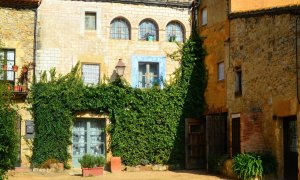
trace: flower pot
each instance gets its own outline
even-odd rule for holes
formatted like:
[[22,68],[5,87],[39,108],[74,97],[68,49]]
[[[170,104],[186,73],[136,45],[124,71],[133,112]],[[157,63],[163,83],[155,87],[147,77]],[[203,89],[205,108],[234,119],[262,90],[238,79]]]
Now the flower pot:
[[18,70],[18,66],[17,65],[13,65],[12,68],[14,72],[17,72]]
[[2,68],[5,72],[7,69],[7,65],[2,65]]
[[22,92],[27,92],[27,87],[28,86],[24,85],[22,87]]
[[110,162],[111,168],[111,172],[113,173],[117,172],[121,172],[121,157],[112,157],[111,160],[111,164]]
[[94,168],[82,168],[82,175],[83,177],[92,176],[98,176],[103,175],[104,168],[102,167],[96,167]]
[[14,88],[14,92],[21,92],[22,88],[20,85],[15,85]]
[[11,85],[7,85],[7,90],[9,91],[13,90],[12,89]]
[[26,67],[22,67],[22,72],[26,73],[28,70],[28,68]]

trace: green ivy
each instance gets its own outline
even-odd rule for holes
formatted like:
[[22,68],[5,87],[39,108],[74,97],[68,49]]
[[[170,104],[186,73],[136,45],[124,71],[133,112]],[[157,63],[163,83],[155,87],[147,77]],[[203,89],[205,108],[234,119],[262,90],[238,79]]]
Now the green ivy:
[[182,66],[175,72],[175,80],[168,84],[162,89],[155,87],[148,89],[140,89],[132,88],[122,79],[118,79],[114,82],[95,86],[84,86],[78,75],[78,64],[68,75],[56,78],[54,70],[51,70],[51,80],[46,82],[46,74],[43,74],[40,82],[34,84],[32,88],[32,108],[35,124],[35,136],[33,144],[33,154],[31,160],[33,166],[38,166],[48,159],[57,159],[66,164],[69,158],[68,148],[71,143],[71,127],[74,120],[76,112],[89,111],[96,113],[108,112],[111,124],[107,130],[111,136],[110,147],[114,156],[121,156],[123,162],[127,165],[136,165],[146,160],[152,163],[160,163],[165,164],[169,163],[184,164],[184,121],[186,117],[200,118],[205,108],[204,92],[206,87],[207,81],[206,67],[204,63],[205,51],[202,45],[202,40],[194,30],[190,38],[177,53],[172,55],[173,59],[179,60]]
[[0,180],[4,178],[6,173],[9,169],[13,169],[17,160],[18,137],[16,132],[17,112],[12,108],[11,95],[10,93],[7,89],[8,84],[4,81],[0,81],[0,125],[1,129],[0,134]]

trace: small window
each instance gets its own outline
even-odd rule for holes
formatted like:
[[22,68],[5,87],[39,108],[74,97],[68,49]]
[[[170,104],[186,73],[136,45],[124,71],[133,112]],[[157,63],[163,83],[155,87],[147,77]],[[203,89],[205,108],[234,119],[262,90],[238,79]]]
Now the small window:
[[99,83],[100,81],[100,65],[98,64],[82,64],[82,79],[85,85],[95,85]]
[[159,73],[158,71],[159,67],[159,63],[153,63],[143,62],[139,62],[139,87],[142,88],[149,88],[155,85],[159,85]]
[[235,74],[235,95],[240,96],[238,95],[242,95],[242,72],[240,68],[238,69],[236,69]]
[[86,12],[85,15],[85,29],[88,30],[96,30],[96,13],[94,12]]
[[207,25],[207,9],[205,8],[203,9],[202,10],[202,25]]
[[7,70],[2,71],[0,75],[0,80],[14,81],[14,73],[12,67],[14,64],[15,66],[15,51],[13,50],[2,49],[1,51],[0,49],[0,66],[1,70],[5,65],[6,69]]
[[139,26],[139,38],[140,40],[153,41],[158,41],[158,27],[154,21],[148,19],[143,21],[142,21]]
[[184,40],[184,29],[182,25],[180,24],[182,23],[176,22],[171,22],[167,25],[166,32],[166,40],[170,42],[175,42],[173,41],[179,42],[183,42]]
[[128,22],[124,19],[120,18],[117,18],[113,20],[110,25],[110,35],[111,39],[124,39],[129,40],[130,38],[130,26]]
[[224,74],[224,62],[220,62],[222,63],[218,63],[217,67],[218,65],[218,81],[221,81],[225,79]]

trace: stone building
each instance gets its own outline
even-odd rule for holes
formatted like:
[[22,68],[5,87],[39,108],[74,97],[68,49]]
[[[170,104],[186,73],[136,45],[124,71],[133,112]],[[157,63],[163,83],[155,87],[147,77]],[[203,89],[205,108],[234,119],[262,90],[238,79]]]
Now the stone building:
[[229,124],[231,153],[234,155],[237,153],[248,152],[271,151],[276,157],[278,164],[278,170],[277,174],[280,179],[299,179],[299,138],[298,133],[300,129],[299,120],[299,81],[300,23],[299,19],[300,11],[299,1],[297,5],[280,7],[269,9],[259,9],[251,11],[239,12],[230,13],[230,38],[229,45],[230,49],[228,62],[226,67],[227,71],[227,104],[229,116]]
[[[126,66],[123,76],[133,87],[142,88],[150,87],[154,84],[158,84],[162,87],[164,81],[168,81],[178,64],[170,59],[167,54],[177,50],[178,46],[175,42],[184,42],[190,35],[189,10],[190,3],[188,0],[172,1],[168,1],[162,0],[158,1],[136,0],[101,1],[91,0],[76,1],[62,0],[43,0],[38,10],[38,19],[36,65],[36,77],[40,80],[40,73],[51,68],[56,68],[57,73],[64,74],[68,73],[75,64],[79,62],[84,83],[90,85],[113,80],[116,76],[116,65]],[[85,153],[106,155],[108,160],[110,156],[106,143],[108,138],[102,138],[104,126],[109,122],[105,115],[91,114],[88,112],[82,112],[78,117],[74,124],[73,131],[73,144],[70,152],[72,156],[72,167],[79,167],[78,158]],[[91,142],[93,138],[92,132],[101,132],[101,138],[91,143],[84,142],[86,140]],[[88,132],[82,136],[80,134],[85,131]]]
[[[29,65],[35,61],[35,39],[36,13],[39,1],[37,0],[12,0],[8,1],[0,1],[0,37],[1,45],[0,54],[1,58],[0,65],[4,69],[3,73],[0,77],[0,80],[6,80],[10,83],[10,88],[13,92],[13,98],[16,103],[20,118],[18,121],[18,130],[20,137],[20,141],[19,160],[16,165],[29,166],[29,164],[27,156],[31,154],[28,144],[24,137],[26,137],[26,131],[30,137],[30,131],[32,127],[27,122],[31,117],[30,113],[25,109],[29,107],[25,100],[28,93],[29,84],[32,82],[33,72],[32,66]],[[27,72],[23,72],[23,66],[28,67]],[[17,66],[19,69],[13,69],[13,66]]]
[[197,121],[206,128],[206,140],[207,144],[204,150],[206,154],[205,160],[209,162],[212,159],[226,154],[228,150],[227,144],[227,111],[226,86],[227,82],[226,77],[226,69],[225,67],[228,60],[228,44],[227,42],[229,38],[229,21],[227,17],[228,11],[227,1],[221,0],[212,1],[208,0],[203,0],[199,1],[194,1],[193,7],[195,12],[194,17],[194,21],[199,33],[204,39],[204,43],[207,53],[205,60],[206,67],[208,72],[208,83],[205,95],[207,105],[206,116],[206,122]]

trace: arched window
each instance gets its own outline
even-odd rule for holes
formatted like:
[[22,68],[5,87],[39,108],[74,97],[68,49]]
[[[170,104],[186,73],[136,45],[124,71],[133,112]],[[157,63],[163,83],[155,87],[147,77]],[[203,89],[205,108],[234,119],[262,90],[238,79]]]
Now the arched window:
[[126,19],[122,18],[116,18],[111,22],[110,27],[110,38],[113,39],[122,39],[129,40],[130,38],[130,25],[128,21]]
[[166,30],[166,40],[170,42],[174,42],[175,41],[180,42],[184,42],[185,38],[184,29],[183,25],[180,23],[175,21],[171,21],[173,22],[168,23]]
[[146,19],[141,22],[139,26],[139,39],[141,40],[154,41],[158,41],[158,28],[157,24],[153,21],[149,19]]

